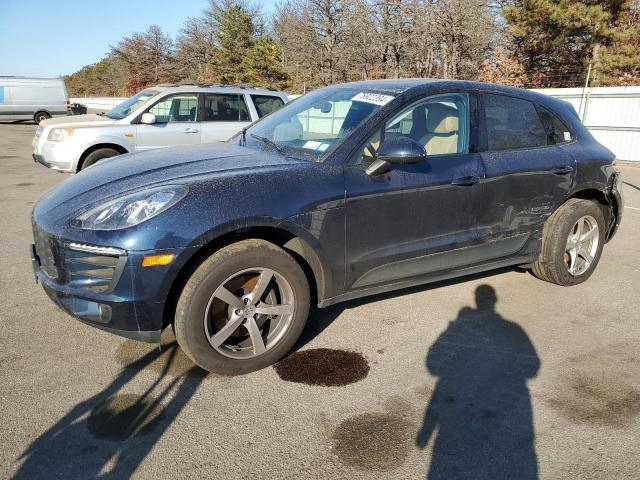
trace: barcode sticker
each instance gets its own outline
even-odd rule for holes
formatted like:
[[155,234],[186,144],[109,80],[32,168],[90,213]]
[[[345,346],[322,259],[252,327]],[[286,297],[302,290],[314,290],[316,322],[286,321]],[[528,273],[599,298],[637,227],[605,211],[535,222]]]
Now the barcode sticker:
[[381,106],[385,105],[395,98],[393,96],[373,93],[365,92],[361,92],[351,98],[351,101],[357,101],[369,103]]

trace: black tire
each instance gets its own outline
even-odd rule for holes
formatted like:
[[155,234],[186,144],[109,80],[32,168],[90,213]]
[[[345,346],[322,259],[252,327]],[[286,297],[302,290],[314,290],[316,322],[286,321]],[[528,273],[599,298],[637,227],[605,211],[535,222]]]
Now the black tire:
[[108,148],[100,148],[90,153],[84,160],[81,165],[80,170],[83,170],[93,165],[99,161],[103,159],[113,157],[121,154],[122,153],[114,149]]
[[[276,362],[289,352],[303,331],[308,316],[310,299],[308,282],[304,273],[300,266],[287,252],[275,245],[264,240],[252,239],[241,241],[223,248],[206,259],[195,271],[187,282],[177,303],[174,328],[177,341],[186,354],[198,365],[207,371],[224,375],[238,375],[261,369]],[[212,347],[207,338],[204,323],[205,313],[211,297],[216,289],[226,280],[241,271],[255,267],[271,269],[286,279],[293,293],[293,314],[287,330],[285,330],[280,339],[263,353],[249,358],[230,358],[222,354]]]
[[34,116],[34,120],[36,124],[40,124],[43,121],[51,118],[51,116],[48,112],[44,111],[39,111],[41,112],[37,112]]
[[[605,232],[606,226],[602,209],[597,203],[587,200],[574,198],[568,200],[553,213],[546,222],[543,231],[541,251],[537,259],[532,265],[532,273],[539,279],[565,286],[570,286],[582,283],[588,279],[595,269],[599,261],[605,241]],[[598,242],[597,249],[589,266],[583,273],[574,276],[570,273],[566,263],[567,240],[571,230],[579,219],[586,216],[590,216],[596,220],[598,228]]]

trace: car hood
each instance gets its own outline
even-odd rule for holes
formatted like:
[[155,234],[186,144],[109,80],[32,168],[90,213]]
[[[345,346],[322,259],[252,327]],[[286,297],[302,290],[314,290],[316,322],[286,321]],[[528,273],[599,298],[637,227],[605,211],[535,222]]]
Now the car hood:
[[231,175],[254,175],[271,171],[275,169],[288,168],[306,162],[277,154],[230,144],[211,144],[192,147],[180,147],[123,155],[104,160],[72,177],[68,178],[45,194],[34,207],[34,218],[40,223],[50,224],[66,218],[94,204],[127,192],[138,190],[161,184],[188,184],[198,181],[212,180]]
[[48,126],[53,126],[58,128],[63,127],[72,127],[77,128],[89,126],[93,126],[111,125],[116,121],[107,117],[94,114],[85,114],[83,115],[71,115],[53,118],[42,121],[40,125],[45,127]]

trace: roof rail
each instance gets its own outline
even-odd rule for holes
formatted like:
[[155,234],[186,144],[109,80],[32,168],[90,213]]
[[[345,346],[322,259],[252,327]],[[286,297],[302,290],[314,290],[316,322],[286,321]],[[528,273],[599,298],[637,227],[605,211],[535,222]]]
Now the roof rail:
[[204,88],[229,88],[252,89],[260,89],[272,91],[278,91],[278,89],[270,87],[257,87],[253,85],[247,84],[231,84],[215,83],[201,82],[203,83],[195,82],[182,82],[178,83],[166,83],[155,85],[158,87],[179,87],[190,86]]

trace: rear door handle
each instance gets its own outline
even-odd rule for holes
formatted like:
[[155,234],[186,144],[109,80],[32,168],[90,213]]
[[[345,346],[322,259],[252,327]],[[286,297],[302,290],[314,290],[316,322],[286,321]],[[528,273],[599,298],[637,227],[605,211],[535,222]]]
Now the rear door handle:
[[199,131],[200,130],[190,127],[188,127],[184,129],[184,133],[198,133]]
[[554,168],[552,169],[552,173],[558,175],[565,175],[570,173],[573,171],[573,167],[569,166],[562,166],[564,167],[560,167]]
[[480,180],[478,176],[464,176],[454,179],[451,183],[453,184],[451,185],[464,186],[471,186],[477,184]]

